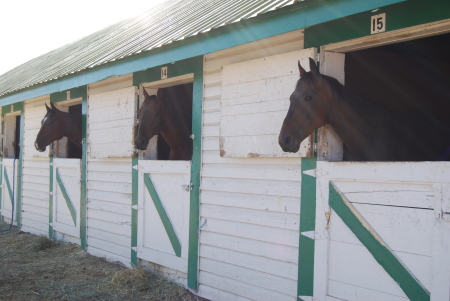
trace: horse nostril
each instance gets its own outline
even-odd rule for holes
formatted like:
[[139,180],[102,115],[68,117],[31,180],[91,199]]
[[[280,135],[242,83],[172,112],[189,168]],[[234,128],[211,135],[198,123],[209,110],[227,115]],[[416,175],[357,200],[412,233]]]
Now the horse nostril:
[[284,140],[284,144],[287,146],[291,144],[291,140],[292,140],[290,136],[286,136]]

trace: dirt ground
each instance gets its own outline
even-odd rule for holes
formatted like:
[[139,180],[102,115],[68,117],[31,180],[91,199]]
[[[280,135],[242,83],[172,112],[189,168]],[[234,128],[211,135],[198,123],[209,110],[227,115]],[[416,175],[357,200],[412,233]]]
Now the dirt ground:
[[[21,231],[14,227],[10,231],[0,233],[0,300],[24,300],[28,301],[37,300],[100,300],[116,301],[139,300],[178,300],[194,301],[206,300],[195,296],[183,288],[158,276],[158,272],[153,272],[140,268],[128,269],[121,266],[90,255],[73,244],[53,241],[45,237],[32,235]],[[0,230],[7,229],[8,225],[0,221]]]

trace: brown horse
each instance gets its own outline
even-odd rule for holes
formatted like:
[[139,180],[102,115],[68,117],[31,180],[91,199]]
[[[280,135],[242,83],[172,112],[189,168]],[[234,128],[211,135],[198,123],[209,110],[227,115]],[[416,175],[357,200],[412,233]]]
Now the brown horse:
[[170,147],[169,160],[191,160],[193,149],[191,136],[192,118],[192,84],[187,84],[166,88],[162,88],[158,89],[157,95],[148,95],[144,88],[144,95],[145,99],[138,113],[138,131],[135,137],[135,147],[140,150],[146,150],[150,139],[155,135],[161,134]]
[[35,147],[38,151],[43,152],[49,144],[66,136],[73,144],[81,149],[82,143],[82,135],[81,130],[82,118],[80,114],[68,113],[58,110],[52,102],[50,108],[45,104],[47,112],[41,123],[41,128],[37,135],[35,142]]
[[290,106],[279,136],[279,143],[282,149],[287,152],[298,152],[300,142],[310,135],[315,129],[329,123],[342,140],[345,146],[350,153],[349,159],[364,161],[404,161],[449,160],[450,131],[448,126],[438,122],[437,118],[428,118],[426,113],[421,111],[408,111],[401,113],[393,111],[384,105],[361,98],[349,91],[334,78],[320,74],[314,60],[310,59],[310,72],[306,72],[298,62],[300,77],[290,98]]

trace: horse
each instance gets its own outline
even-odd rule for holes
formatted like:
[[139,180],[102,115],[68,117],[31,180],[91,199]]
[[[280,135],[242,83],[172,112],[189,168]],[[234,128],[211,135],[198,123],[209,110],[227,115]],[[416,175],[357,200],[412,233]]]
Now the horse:
[[144,151],[147,147],[150,139],[155,135],[161,134],[164,139],[170,147],[169,160],[191,160],[193,149],[193,145],[191,137],[192,117],[192,84],[187,84],[166,88],[162,88],[158,89],[157,95],[151,95],[150,97],[144,88],[144,95],[145,99],[138,113],[138,124],[137,133],[135,137],[135,148]]
[[284,152],[297,152],[301,142],[306,138],[316,129],[326,124],[330,124],[343,142],[345,149],[349,151],[348,159],[359,161],[433,161],[450,159],[450,126],[439,121],[435,116],[422,111],[412,110],[401,112],[395,112],[385,105],[359,96],[347,89],[334,78],[320,73],[314,60],[309,58],[310,72],[306,72],[298,62],[300,77],[293,92],[290,97],[290,105],[279,135],[279,144]]
[[79,114],[63,112],[57,109],[53,103],[51,103],[51,109],[45,104],[47,112],[41,123],[41,128],[37,135],[35,142],[35,149],[41,152],[45,151],[47,146],[55,141],[66,137],[77,147],[81,149],[82,145],[82,116]]

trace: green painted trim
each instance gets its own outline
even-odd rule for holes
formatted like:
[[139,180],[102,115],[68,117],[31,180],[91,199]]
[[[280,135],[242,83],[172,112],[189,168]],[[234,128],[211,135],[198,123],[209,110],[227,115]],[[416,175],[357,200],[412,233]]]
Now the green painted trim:
[[66,76],[62,78],[34,88],[26,89],[5,96],[0,98],[0,105],[5,105],[85,85],[97,82],[113,76],[119,76],[162,65],[171,63],[240,45],[292,31],[305,28],[325,22],[403,1],[405,0],[373,0],[369,1],[351,0],[344,1],[340,0],[329,0],[325,1],[308,1],[270,12],[264,14],[258,17],[228,25],[210,32],[192,37],[140,54],[134,55],[128,59],[124,59],[117,62],[113,62],[72,75]]
[[9,179],[6,169],[4,169],[5,182],[6,182],[7,187],[10,198],[11,203],[14,208],[13,199],[13,193]]
[[199,251],[199,235],[198,231],[200,223],[200,186],[201,180],[200,173],[202,158],[201,159],[202,149],[202,128],[203,83],[203,66],[204,58],[200,57],[194,65],[193,104],[192,132],[194,136],[193,143],[193,154],[191,164],[191,178],[192,188],[190,192],[190,202],[189,235],[188,269],[188,288],[198,290]]
[[306,28],[304,38],[305,48],[318,47],[329,44],[367,36],[371,36],[370,29],[371,16],[383,13],[386,13],[386,32],[438,21],[450,18],[450,1],[446,0],[436,0],[430,1],[412,0],[407,1],[382,7],[378,10],[374,12],[368,11],[346,17]]
[[331,181],[329,184],[329,203],[331,207],[367,249],[381,266],[401,288],[410,300],[430,300],[430,294],[399,260],[387,246],[377,237],[371,232],[363,218],[352,205],[348,199],[342,194]]
[[[51,103],[55,103],[64,101],[72,99],[80,98],[87,99],[87,88],[86,86],[83,86],[79,87],[73,88],[63,91],[57,92],[50,94],[50,101]],[[70,98],[66,97],[68,96],[68,91],[70,95]]]
[[56,174],[56,178],[57,182],[65,200],[75,226],[76,226],[76,212],[73,204],[71,200],[70,201],[70,196],[69,196],[65,187],[58,169],[56,168],[55,167]]
[[49,208],[49,230],[48,234],[49,238],[53,238],[54,233],[53,230],[53,189],[53,157],[50,157],[49,160]]
[[[301,158],[301,167],[302,177],[301,186],[300,223],[299,246],[298,269],[298,277],[297,296],[313,296],[314,272],[314,258],[315,244],[314,240],[308,237],[301,235],[302,232],[315,231],[316,201],[316,178],[305,174],[304,171],[315,169],[317,165],[317,158]],[[298,300],[302,300],[299,297]]]
[[139,174],[137,169],[133,168],[134,166],[138,166],[139,162],[138,157],[133,157],[132,160],[132,197],[131,220],[131,262],[133,266],[138,266],[139,262],[137,255],[137,250],[136,252],[138,237],[137,238],[138,231],[138,212],[137,208],[138,204],[138,178]]
[[181,257],[181,244],[178,237],[168,216],[153,184],[150,178],[149,174],[145,173],[144,176],[144,182],[147,189],[151,197],[166,231],[166,232],[171,243],[174,251],[177,257]]
[[80,243],[83,250],[87,250],[87,93],[88,95],[87,85],[77,90],[76,94],[77,96],[82,94],[82,146],[81,173],[81,181],[80,204]]
[[20,148],[19,161],[17,171],[17,199],[16,203],[17,207],[16,216],[17,228],[21,229],[21,217],[22,211],[21,207],[22,203],[22,197],[23,169],[23,165],[24,133],[25,132],[24,125],[24,109],[22,109],[20,119]]
[[22,111],[24,107],[24,106],[23,102],[17,102],[15,103],[2,106],[2,115],[3,115],[15,112]]
[[[193,154],[191,164],[191,182],[193,187],[190,192],[189,238],[188,261],[188,287],[192,289],[198,289],[198,260],[199,236],[198,231],[200,220],[200,177],[201,159],[202,115],[203,93],[203,64],[204,58],[201,56],[173,63],[167,65],[168,69],[168,78],[194,73],[193,90],[193,108],[192,133],[194,134],[193,147]],[[137,86],[143,83],[156,81],[161,79],[161,67],[166,66],[165,64],[157,67],[133,73],[133,85]],[[137,187],[136,185],[136,200],[137,198]],[[137,182],[137,176],[133,183]],[[137,164],[133,163],[133,166]]]

